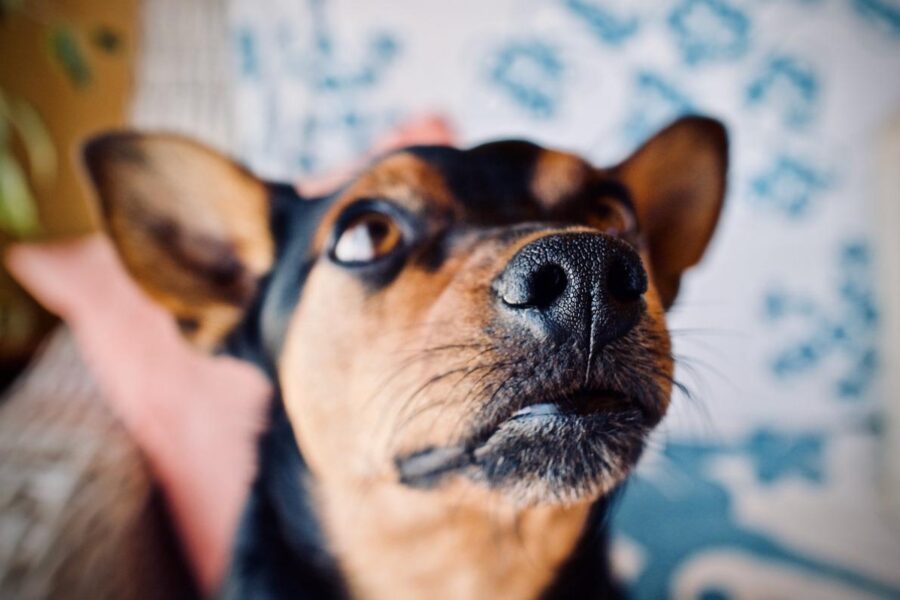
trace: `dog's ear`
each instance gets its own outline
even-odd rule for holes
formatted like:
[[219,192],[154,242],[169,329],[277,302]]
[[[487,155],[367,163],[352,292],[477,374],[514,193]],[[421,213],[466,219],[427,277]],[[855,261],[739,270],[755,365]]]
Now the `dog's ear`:
[[175,135],[118,132],[91,139],[84,147],[84,162],[98,194],[107,230],[125,265],[141,286],[175,316],[186,336],[204,349],[212,349],[240,320],[256,295],[260,279],[270,270],[274,259],[274,245],[270,228],[269,192],[267,186],[242,168],[209,148]]
[[639,225],[647,242],[655,285],[666,308],[672,304],[677,294],[682,272],[700,260],[717,224],[724,198],[728,157],[726,129],[719,121],[703,117],[691,116],[679,119],[650,139],[629,158],[612,171],[628,188],[635,206]]

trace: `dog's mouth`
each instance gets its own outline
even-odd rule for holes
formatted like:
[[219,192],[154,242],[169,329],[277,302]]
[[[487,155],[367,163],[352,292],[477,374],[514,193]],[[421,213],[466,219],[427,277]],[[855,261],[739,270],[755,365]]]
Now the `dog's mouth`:
[[550,499],[565,500],[605,491],[621,480],[640,455],[645,437],[658,420],[641,403],[621,392],[610,389],[581,390],[558,398],[521,403],[494,416],[483,415],[476,427],[459,444],[431,447],[397,457],[396,463],[401,483],[413,487],[432,487],[451,475],[460,474],[494,488],[509,488],[519,499],[528,502]]

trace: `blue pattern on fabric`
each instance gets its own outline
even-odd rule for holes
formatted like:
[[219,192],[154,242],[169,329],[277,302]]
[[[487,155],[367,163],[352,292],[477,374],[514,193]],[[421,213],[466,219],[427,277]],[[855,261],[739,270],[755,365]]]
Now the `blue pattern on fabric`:
[[646,71],[639,71],[634,75],[632,108],[624,120],[624,136],[633,144],[645,139],[658,129],[680,115],[689,113],[695,110],[691,100],[673,84],[657,73]]
[[745,13],[724,0],[685,0],[670,14],[669,23],[686,63],[692,65],[708,62],[737,59],[742,57],[749,50],[751,22]]
[[842,399],[859,399],[864,397],[874,378],[878,362],[876,335],[878,313],[870,280],[871,256],[866,242],[850,241],[841,248],[839,259],[839,277],[834,291],[836,308],[825,307],[817,298],[792,293],[782,289],[770,291],[765,298],[764,315],[774,326],[788,320],[802,322],[805,333],[777,352],[771,362],[771,369],[776,378],[789,379],[823,368],[828,360],[841,365],[837,378],[832,383],[834,396]]
[[[613,523],[616,533],[638,545],[641,557],[630,584],[636,598],[673,598],[693,567],[721,551],[737,553],[737,570],[691,587],[691,598],[761,597],[759,578],[740,576],[747,566],[815,585],[882,597],[900,598],[900,574],[883,582],[890,550],[899,548],[865,485],[848,479],[841,462],[848,414],[878,420],[878,312],[870,231],[861,215],[869,210],[871,135],[900,103],[900,3],[896,0],[662,0],[636,3],[623,0],[500,0],[479,4],[476,16],[462,9],[456,21],[420,19],[421,2],[399,0],[397,11],[373,10],[359,0],[307,0],[303,3],[272,2],[272,14],[259,17],[255,0],[228,0],[246,11],[231,25],[239,92],[246,101],[238,118],[243,159],[269,165],[288,178],[327,170],[355,158],[402,116],[425,110],[445,110],[466,133],[466,144],[500,136],[530,138],[614,162],[680,114],[703,113],[722,118],[730,130],[732,165],[724,224],[714,241],[712,258],[700,267],[718,270],[687,303],[700,299],[704,319],[742,334],[701,356],[711,367],[727,371],[706,400],[730,435],[722,439],[674,429],[661,452],[671,469],[641,473],[628,487]],[[803,496],[829,538],[847,541],[825,550],[816,531],[787,537],[792,515],[771,504],[761,518],[766,529],[747,523],[737,510],[748,495],[778,494],[788,489]],[[853,470],[867,473],[874,489],[878,429],[873,426],[853,431],[869,450],[854,458]],[[856,491],[839,509],[861,521],[843,527],[830,513],[835,491]],[[703,304],[708,296],[727,298],[734,307],[722,313]],[[750,473],[746,487],[721,474]],[[423,56],[439,70],[433,77],[423,66]],[[691,291],[693,274],[686,276],[684,290]],[[337,22],[335,14],[362,16]],[[670,321],[678,328],[678,305]]]
[[888,0],[853,0],[852,6],[859,16],[879,29],[884,31],[895,38],[900,39],[900,2]]
[[775,56],[768,61],[762,73],[751,82],[746,93],[748,106],[755,107],[767,104],[780,113],[782,123],[787,127],[801,128],[810,124],[816,115],[817,103],[821,94],[819,78],[810,66],[793,57],[785,56]]
[[639,31],[641,22],[638,16],[631,14],[618,14],[597,0],[563,0],[563,4],[571,13],[585,24],[598,40],[606,44],[616,46],[625,42]]
[[[788,434],[771,430],[760,430],[748,439],[729,445],[694,443],[667,443],[662,454],[666,466],[649,475],[641,474],[632,478],[614,515],[615,531],[642,548],[653,549],[628,589],[635,600],[653,600],[670,597],[680,566],[706,553],[718,551],[737,551],[828,580],[837,581],[878,597],[895,598],[900,594],[900,589],[837,563],[812,557],[796,550],[767,533],[741,523],[735,511],[735,502],[728,488],[714,476],[716,462],[729,457],[750,457],[756,468],[756,478],[766,486],[783,477],[801,477],[819,485],[824,479],[821,457],[829,439],[820,433]],[[726,590],[706,590],[715,597],[728,594]]]
[[818,197],[831,186],[832,179],[827,173],[809,164],[802,159],[780,154],[765,170],[759,173],[752,179],[751,184],[754,201],[765,208],[775,210],[790,218],[800,218],[806,215],[814,206]]
[[511,42],[499,50],[493,59],[489,74],[490,81],[519,107],[535,118],[548,119],[555,115],[560,100],[561,82],[564,70],[563,64],[556,51],[553,47],[539,40],[521,40]]

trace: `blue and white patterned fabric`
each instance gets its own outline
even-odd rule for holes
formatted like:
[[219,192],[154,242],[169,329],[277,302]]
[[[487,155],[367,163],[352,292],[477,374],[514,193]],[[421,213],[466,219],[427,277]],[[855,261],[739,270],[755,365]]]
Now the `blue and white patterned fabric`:
[[733,164],[725,218],[704,264],[689,276],[670,320],[679,361],[678,377],[692,393],[680,396],[621,501],[615,515],[615,564],[637,598],[900,598],[900,533],[889,521],[878,488],[879,439],[878,318],[872,270],[872,161],[875,135],[900,103],[900,3],[896,0],[491,0],[424,1],[231,0],[232,37],[236,60],[240,155],[267,176],[292,178],[330,168],[365,151],[374,137],[407,115],[438,109],[455,119],[467,144],[500,137],[523,137],[582,153],[600,164],[615,162],[652,132],[682,112],[702,112],[723,118],[731,131]]

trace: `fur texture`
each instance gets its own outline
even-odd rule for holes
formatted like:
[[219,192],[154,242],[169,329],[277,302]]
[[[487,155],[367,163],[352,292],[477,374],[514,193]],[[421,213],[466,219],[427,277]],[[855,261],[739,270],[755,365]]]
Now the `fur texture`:
[[[92,144],[85,155],[114,238],[136,278],[175,314],[189,338],[259,364],[278,387],[269,429],[260,442],[260,474],[252,490],[224,595],[231,598],[465,598],[610,597],[617,593],[607,568],[605,518],[611,497],[639,459],[646,437],[667,412],[674,370],[664,312],[674,301],[682,272],[699,260],[720,214],[727,162],[724,129],[714,121],[693,116],[674,123],[619,166],[599,170],[573,155],[514,140],[465,149],[414,146],[379,159],[346,186],[328,197],[300,199],[289,186],[264,184],[224,159],[173,136],[113,135]],[[188,177],[178,175],[178,163],[193,170]]]

